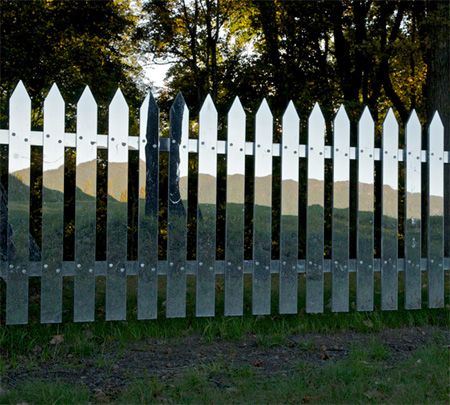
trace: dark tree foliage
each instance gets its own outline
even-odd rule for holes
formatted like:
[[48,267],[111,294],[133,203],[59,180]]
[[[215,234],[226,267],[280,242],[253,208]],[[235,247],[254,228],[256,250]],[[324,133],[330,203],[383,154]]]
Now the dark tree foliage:
[[[139,77],[141,73],[138,64],[133,61],[135,46],[131,39],[135,25],[135,17],[131,14],[128,2],[111,0],[99,1],[49,1],[45,0],[25,1],[2,0],[1,9],[1,33],[0,37],[1,59],[2,126],[6,124],[6,102],[20,79],[23,81],[34,102],[33,106],[35,113],[33,125],[40,125],[43,98],[54,82],[56,82],[66,102],[73,104],[77,102],[85,86],[89,85],[99,105],[109,104],[118,86],[122,89],[130,105],[138,107],[142,100]],[[73,127],[74,122],[69,120],[67,125]]]

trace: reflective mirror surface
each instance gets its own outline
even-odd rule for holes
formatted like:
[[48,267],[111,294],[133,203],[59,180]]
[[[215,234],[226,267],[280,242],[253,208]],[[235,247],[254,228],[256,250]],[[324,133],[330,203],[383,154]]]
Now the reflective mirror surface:
[[356,303],[358,311],[372,311],[374,303],[374,271],[373,267],[374,261],[374,155],[374,123],[368,108],[366,107],[360,120],[358,126],[358,216],[357,227],[358,231],[357,238],[357,298]]
[[405,231],[405,308],[410,309],[421,309],[421,298],[422,290],[420,262],[421,256],[421,216],[422,214],[421,205],[421,127],[417,115],[414,111],[408,122],[406,130],[406,173],[405,186],[406,190]]
[[159,177],[159,109],[153,96],[150,92],[141,108],[139,151],[139,203],[138,270],[138,319],[153,319],[157,317],[158,256],[158,233],[159,195],[158,191]]
[[266,100],[263,101],[256,115],[255,144],[255,165],[254,198],[253,241],[253,281],[252,300],[253,302],[252,311],[254,315],[270,314],[271,272],[270,273],[271,259],[272,209],[272,153],[273,131],[273,118]]
[[107,211],[107,247],[106,320],[126,320],[126,294],[127,280],[126,276],[127,244],[127,212],[128,190],[128,123],[129,111],[125,100],[120,90],[118,90],[109,108],[108,164],[108,188]]
[[429,191],[428,199],[429,207],[428,232],[428,308],[444,308],[444,274],[443,267],[444,245],[444,167],[443,163],[444,137],[444,129],[438,114],[436,113],[430,126],[429,137],[429,161],[428,165],[429,173]]
[[244,197],[245,175],[245,137],[246,115],[238,98],[236,98],[228,114],[227,151],[227,192],[226,215],[226,240],[225,293],[225,315],[243,315],[243,286],[244,232]]
[[307,243],[306,266],[306,311],[310,313],[318,313],[323,311],[323,266],[324,244],[324,146],[325,124],[319,105],[316,104],[309,118],[308,125],[308,155],[307,204]]
[[97,105],[91,92],[87,86],[77,105],[77,124],[76,181],[75,210],[75,261],[76,265],[74,283],[74,320],[78,322],[95,321],[95,280],[96,238],[96,209],[97,187]]
[[298,183],[299,177],[299,158],[298,154],[299,142],[299,119],[293,103],[291,101],[283,117],[283,126],[281,152],[282,161],[281,174],[281,200],[280,265],[280,313],[297,313],[298,281],[297,258],[298,260],[298,221],[299,187]]
[[348,270],[349,248],[349,228],[350,220],[349,215],[350,199],[350,124],[347,115],[342,105],[334,121],[333,179],[333,212],[332,235],[332,311],[341,312],[349,310],[349,274]]
[[168,261],[167,284],[166,311],[167,317],[184,317],[186,312],[186,261],[187,239],[187,212],[188,190],[188,147],[189,113],[181,93],[179,92],[170,111],[170,139],[169,172],[169,198],[168,221]]
[[398,125],[392,109],[390,109],[385,119],[383,126],[383,133],[382,180],[383,184],[382,199],[382,217],[381,272],[381,306],[383,310],[393,310],[397,309],[398,303],[398,270],[397,266],[398,254]]
[[9,147],[8,174],[8,214],[7,247],[8,266],[7,281],[7,301],[6,324],[26,324],[28,320],[28,285],[29,263],[29,245],[31,241],[29,234],[30,200],[30,130],[31,102],[22,82],[19,82],[10,99]]
[[198,169],[198,203],[197,226],[197,258],[198,264],[196,286],[196,316],[214,316],[215,302],[215,270],[216,248],[216,195],[217,173],[217,112],[209,94],[201,108],[199,119],[199,146]]
[[63,248],[64,214],[64,138],[65,104],[57,87],[54,83],[44,103],[44,129],[43,152],[42,227],[42,265],[41,288],[41,323],[47,323],[62,322],[62,274]]

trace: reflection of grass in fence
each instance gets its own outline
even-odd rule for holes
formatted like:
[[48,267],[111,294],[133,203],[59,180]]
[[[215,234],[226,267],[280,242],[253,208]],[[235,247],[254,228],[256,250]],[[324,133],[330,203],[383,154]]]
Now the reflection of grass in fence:
[[[26,353],[37,345],[47,346],[53,335],[64,334],[67,344],[63,349],[70,353],[83,351],[86,355],[97,350],[99,345],[110,340],[122,342],[129,341],[137,341],[151,337],[162,337],[181,336],[192,333],[202,333],[207,340],[219,337],[226,339],[239,339],[247,333],[276,334],[286,335],[290,333],[312,332],[316,331],[327,332],[347,330],[365,331],[380,330],[387,327],[396,328],[404,326],[437,325],[450,328],[448,309],[427,309],[427,272],[422,272],[422,297],[423,309],[412,311],[402,309],[404,301],[404,274],[399,272],[399,311],[380,311],[380,294],[381,288],[380,273],[375,273],[375,307],[373,312],[358,312],[354,309],[356,300],[356,273],[350,273],[350,313],[330,313],[331,287],[331,273],[326,273],[324,278],[325,294],[325,312],[321,314],[308,314],[304,313],[305,303],[305,276],[300,273],[298,283],[299,290],[298,315],[278,315],[279,288],[278,275],[272,274],[272,291],[271,296],[272,316],[256,317],[251,315],[252,301],[251,297],[252,285],[251,275],[244,275],[244,317],[223,317],[224,278],[221,274],[216,277],[216,318],[195,318],[195,276],[187,276],[187,317],[179,319],[165,319],[166,283],[166,276],[159,276],[158,297],[158,319],[150,321],[137,321],[137,277],[128,277],[127,322],[105,322],[105,277],[96,277],[96,323],[73,323],[73,277],[65,277],[63,289],[63,324],[41,325],[39,321],[40,309],[40,277],[30,277],[29,324],[24,326],[14,326],[2,327],[0,342],[6,356],[13,351],[18,355]],[[6,296],[6,282],[0,280],[0,317],[2,324],[5,320]],[[446,270],[445,285],[445,305],[449,305],[450,281]]]

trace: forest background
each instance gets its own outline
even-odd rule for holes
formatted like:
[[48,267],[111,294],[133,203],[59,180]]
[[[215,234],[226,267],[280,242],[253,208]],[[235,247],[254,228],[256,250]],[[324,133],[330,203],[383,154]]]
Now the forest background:
[[[331,143],[332,122],[339,105],[343,102],[351,122],[352,146],[356,145],[357,122],[365,105],[369,106],[377,126],[377,142],[379,147],[381,122],[389,107],[393,107],[401,128],[400,147],[404,147],[404,128],[412,108],[416,110],[425,129],[435,110],[439,112],[445,128],[446,151],[450,143],[449,63],[450,17],[449,2],[424,0],[406,1],[338,1],[172,0],[130,1],[124,0],[87,1],[65,1],[43,0],[25,1],[1,0],[1,27],[0,116],[2,129],[8,126],[8,100],[19,80],[23,81],[33,101],[32,127],[38,130],[42,125],[43,101],[53,82],[57,83],[66,103],[66,131],[75,131],[76,104],[85,86],[90,87],[99,105],[99,133],[107,133],[107,107],[117,88],[121,88],[130,106],[131,134],[137,134],[138,109],[151,85],[146,84],[143,66],[150,64],[170,64],[163,89],[155,89],[162,114],[162,131],[167,130],[168,111],[177,93],[181,91],[191,111],[195,130],[195,119],[206,96],[211,94],[221,118],[221,138],[225,136],[226,115],[235,96],[239,96],[248,116],[248,138],[252,137],[254,115],[263,97],[267,98],[275,119],[275,142],[279,141],[281,116],[290,100],[294,102],[300,117],[304,137],[308,116],[314,104],[319,102],[327,123],[327,143]],[[423,148],[427,145],[427,133],[424,129]],[[448,236],[445,254],[450,251]],[[446,187],[446,205],[450,199]]]

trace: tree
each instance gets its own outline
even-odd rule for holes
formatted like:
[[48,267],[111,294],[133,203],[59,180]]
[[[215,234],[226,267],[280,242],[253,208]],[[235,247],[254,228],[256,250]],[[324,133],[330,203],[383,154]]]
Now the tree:
[[223,85],[232,79],[236,74],[236,69],[242,56],[242,44],[233,43],[233,35],[229,24],[233,15],[237,13],[241,7],[240,3],[233,0],[150,0],[144,4],[143,9],[146,14],[146,21],[140,28],[137,39],[142,40],[142,51],[151,57],[155,63],[173,63],[169,71],[170,86],[173,90],[169,97],[173,100],[175,92],[182,91],[188,105],[198,110],[208,93],[216,101],[223,98],[222,90],[227,86]]
[[127,1],[120,0],[92,1],[49,1],[45,0],[25,1],[2,0],[1,15],[1,88],[3,121],[5,119],[8,99],[19,80],[23,81],[37,108],[37,117],[32,121],[35,126],[41,118],[41,108],[44,96],[54,81],[57,83],[67,103],[76,103],[86,85],[90,86],[99,104],[108,104],[118,85],[122,88],[130,104],[137,107],[141,100],[142,93],[139,80],[142,73],[135,59],[137,47],[132,38],[136,20]]

